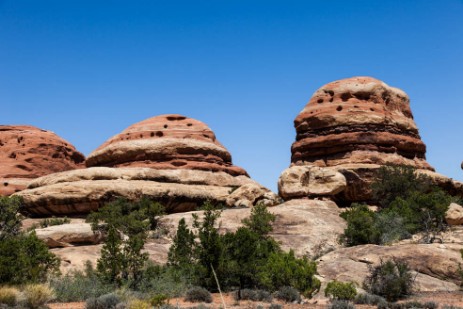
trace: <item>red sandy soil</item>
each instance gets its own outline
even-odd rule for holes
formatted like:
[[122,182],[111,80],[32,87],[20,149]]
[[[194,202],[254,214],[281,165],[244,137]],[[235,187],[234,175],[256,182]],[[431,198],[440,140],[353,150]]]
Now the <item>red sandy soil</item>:
[[[414,295],[403,301],[410,301],[415,300],[421,302],[433,301],[439,304],[441,309],[445,305],[450,305],[463,307],[463,292],[454,292],[450,293],[441,292],[437,293],[423,293]],[[231,294],[225,294],[224,297],[225,303],[227,308],[232,308],[239,309],[237,308],[253,309],[260,305],[268,309],[269,303],[242,301],[238,302],[234,300]],[[326,308],[327,304],[326,302],[321,300],[317,301],[313,300],[307,300],[307,302],[303,304],[287,304],[274,300],[274,303],[278,303],[283,305],[283,308],[288,309],[308,308],[319,309]],[[52,309],[85,309],[85,302],[76,302],[74,303],[53,303],[48,305]],[[168,302],[172,305],[177,306],[177,300],[180,308],[190,308],[198,305],[198,303],[185,302],[182,298],[177,299],[172,299]],[[220,295],[218,294],[213,294],[213,302],[210,304],[206,304],[207,307],[212,308],[218,308],[223,307]],[[356,305],[356,308],[361,309],[371,309],[377,307],[362,305]]]

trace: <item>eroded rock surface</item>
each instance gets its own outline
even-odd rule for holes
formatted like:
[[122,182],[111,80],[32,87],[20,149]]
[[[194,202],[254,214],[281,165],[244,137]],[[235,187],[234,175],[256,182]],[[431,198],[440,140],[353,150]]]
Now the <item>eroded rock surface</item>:
[[452,225],[462,225],[463,223],[463,207],[455,203],[451,203],[448,210],[447,211],[445,217],[447,224]]
[[458,268],[461,261],[460,248],[461,250],[461,244],[405,244],[389,246],[365,245],[339,249],[322,256],[318,261],[318,272],[325,283],[335,279],[339,281],[352,281],[358,283],[360,287],[369,273],[369,266],[374,266],[378,265],[381,259],[386,260],[393,258],[405,261],[416,274],[415,289],[419,291],[458,291],[460,279],[458,275]]
[[68,142],[64,140],[51,131],[44,130],[31,126],[18,126],[0,125],[0,195],[10,195],[25,188],[32,179],[52,173],[80,168],[83,166],[84,156],[79,152]]
[[27,212],[33,216],[62,215],[81,215],[94,211],[106,203],[118,197],[136,200],[144,196],[160,202],[165,206],[168,212],[181,212],[194,210],[207,201],[217,204],[221,203],[231,207],[250,207],[259,203],[271,206],[276,204],[281,200],[278,196],[251,179],[243,169],[232,164],[230,154],[216,139],[215,135],[204,123],[179,115],[162,115],[145,120],[130,127],[109,140],[91,154],[86,161],[87,169],[57,173],[37,179],[30,183],[28,189],[17,194],[23,197]]
[[[389,86],[383,82],[370,77],[354,77],[326,84],[315,92],[310,100],[294,121],[297,137],[292,146],[291,166],[305,166],[331,169],[332,174],[339,172],[346,178],[347,186],[340,192],[332,191],[333,200],[344,203],[371,201],[370,185],[375,178],[377,169],[387,164],[413,166],[421,172],[426,172],[434,179],[436,183],[452,194],[463,195],[462,184],[438,174],[434,170],[425,160],[426,147],[421,139],[410,108],[409,97],[402,90]],[[304,182],[304,178],[288,177],[291,172],[291,168],[282,174],[279,185],[280,196],[287,199],[307,196],[309,190]]]

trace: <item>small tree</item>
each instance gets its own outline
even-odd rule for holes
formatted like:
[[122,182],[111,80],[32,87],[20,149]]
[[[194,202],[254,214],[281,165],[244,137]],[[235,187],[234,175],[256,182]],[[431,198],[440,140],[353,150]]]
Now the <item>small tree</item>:
[[224,246],[220,235],[217,228],[214,225],[221,214],[221,210],[214,210],[213,204],[205,203],[204,208],[205,209],[202,221],[200,221],[197,215],[193,213],[193,227],[197,229],[197,237],[199,241],[195,247],[195,256],[198,262],[197,267],[198,265],[197,271],[202,274],[199,275],[205,287],[211,289],[216,289],[216,283],[214,278],[213,269],[215,270],[218,275],[222,273],[222,268],[224,265],[223,260],[224,256],[223,254]]
[[173,243],[169,250],[168,255],[168,265],[180,268],[181,269],[190,267],[194,262],[194,256],[195,234],[187,227],[184,217],[179,222],[176,234],[173,240]]
[[101,257],[98,261],[97,270],[101,278],[111,283],[121,284],[127,282],[133,285],[137,285],[141,276],[142,270],[144,265],[148,259],[148,253],[141,253],[150,228],[157,228],[157,217],[164,213],[162,208],[157,204],[145,197],[140,200],[135,202],[131,202],[125,199],[119,199],[107,204],[96,212],[89,215],[87,221],[91,221],[93,230],[104,230],[107,234]]
[[50,272],[58,272],[59,260],[55,255],[49,252],[47,245],[37,238],[35,232],[25,233],[20,231],[21,225],[19,210],[21,209],[22,202],[19,197],[0,197],[0,284],[4,283],[11,284],[20,284],[30,282],[39,282],[44,281]]
[[250,217],[242,220],[243,225],[261,237],[266,237],[273,229],[272,225],[276,219],[275,215],[269,212],[266,206],[262,204],[259,204],[252,208]]

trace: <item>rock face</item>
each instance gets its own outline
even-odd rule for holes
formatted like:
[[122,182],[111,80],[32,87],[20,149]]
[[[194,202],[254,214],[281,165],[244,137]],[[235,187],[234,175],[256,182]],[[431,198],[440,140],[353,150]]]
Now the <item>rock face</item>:
[[324,256],[318,260],[318,271],[324,282],[327,282],[335,279],[339,281],[352,281],[358,283],[360,287],[369,273],[369,266],[379,265],[380,259],[384,260],[395,258],[406,262],[416,274],[415,285],[416,290],[421,291],[458,291],[460,279],[458,275],[459,264],[461,260],[460,252],[461,244],[406,244],[402,245],[387,246],[365,245],[339,249]]
[[84,156],[79,152],[69,143],[50,131],[42,130],[32,126],[14,126],[0,125],[0,195],[10,195],[25,188],[32,179],[49,174],[83,167]]
[[58,173],[39,178],[29,184],[28,189],[18,193],[24,200],[28,214],[35,216],[62,215],[79,215],[89,213],[113,199],[119,197],[135,200],[145,196],[160,202],[166,207],[168,212],[181,212],[194,210],[206,201],[225,204],[231,207],[250,207],[258,203],[273,205],[279,202],[279,197],[250,178],[242,168],[234,166],[231,162],[231,155],[216,139],[214,134],[205,124],[193,119],[178,115],[164,115],[145,120],[130,127],[109,140],[91,154],[86,161],[87,169]]
[[[425,160],[426,147],[421,139],[410,108],[408,96],[401,90],[390,86],[376,79],[369,77],[354,77],[329,83],[316,91],[308,103],[294,121],[297,135],[291,149],[291,170],[296,166],[305,166],[332,169],[332,174],[341,173],[346,178],[347,186],[340,192],[336,190],[331,193],[334,199],[340,202],[367,201],[371,199],[370,185],[379,167],[386,164],[409,165],[433,175],[434,170]],[[290,169],[281,175],[279,186],[280,194],[284,199],[312,196],[308,189],[297,191],[301,193],[290,193],[295,186],[296,178],[292,177],[288,181],[288,174],[294,174]],[[458,185],[451,181],[450,190],[458,191]],[[298,186],[305,188],[304,179],[300,178]]]
[[162,115],[136,123],[110,139],[89,155],[86,161],[88,167],[100,166],[117,167],[146,167],[160,169],[186,169],[212,171],[222,171],[234,176],[247,175],[246,171],[239,167],[231,165],[231,156],[225,147],[218,142],[214,133],[203,122],[180,115]]

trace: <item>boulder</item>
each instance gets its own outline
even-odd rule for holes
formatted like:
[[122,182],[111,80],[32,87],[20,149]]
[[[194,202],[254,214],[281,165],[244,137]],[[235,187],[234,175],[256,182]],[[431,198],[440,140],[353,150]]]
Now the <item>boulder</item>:
[[383,261],[394,258],[406,262],[415,273],[416,277],[415,282],[415,290],[423,292],[430,291],[458,291],[461,278],[458,276],[458,271],[461,260],[460,250],[461,244],[403,244],[399,245],[387,246],[365,245],[339,249],[322,256],[318,261],[318,272],[323,281],[327,282],[332,280],[356,282],[360,287],[368,275],[370,267],[378,265],[382,258]]
[[80,246],[85,245],[92,245],[100,243],[103,239],[102,234],[100,233],[94,233],[91,228],[91,225],[87,223],[71,223],[67,224],[58,225],[35,229],[36,234],[38,238],[42,240],[47,244],[49,248],[62,247],[66,247],[78,245]]
[[119,197],[131,200],[137,200],[144,196],[162,203],[170,213],[195,210],[199,206],[208,201],[214,204],[224,204],[231,207],[251,207],[259,202],[269,206],[277,204],[280,200],[278,196],[251,179],[243,169],[232,164],[230,154],[217,140],[214,133],[202,122],[179,115],[161,115],[135,124],[107,141],[87,158],[85,169],[56,173],[36,179],[29,184],[28,189],[18,193],[24,200],[25,212],[31,216],[68,215],[84,215]]
[[463,223],[463,207],[455,203],[451,203],[446,213],[445,219],[448,225],[462,225]]
[[84,156],[74,148],[71,144],[50,131],[43,130],[32,126],[20,126],[0,125],[0,167],[0,195],[10,195],[25,188],[32,179],[49,174],[83,167]]
[[285,199],[303,197],[332,196],[338,194],[346,189],[346,179],[344,175],[330,168],[323,168],[312,166],[293,166],[283,171],[278,182],[279,194]]

